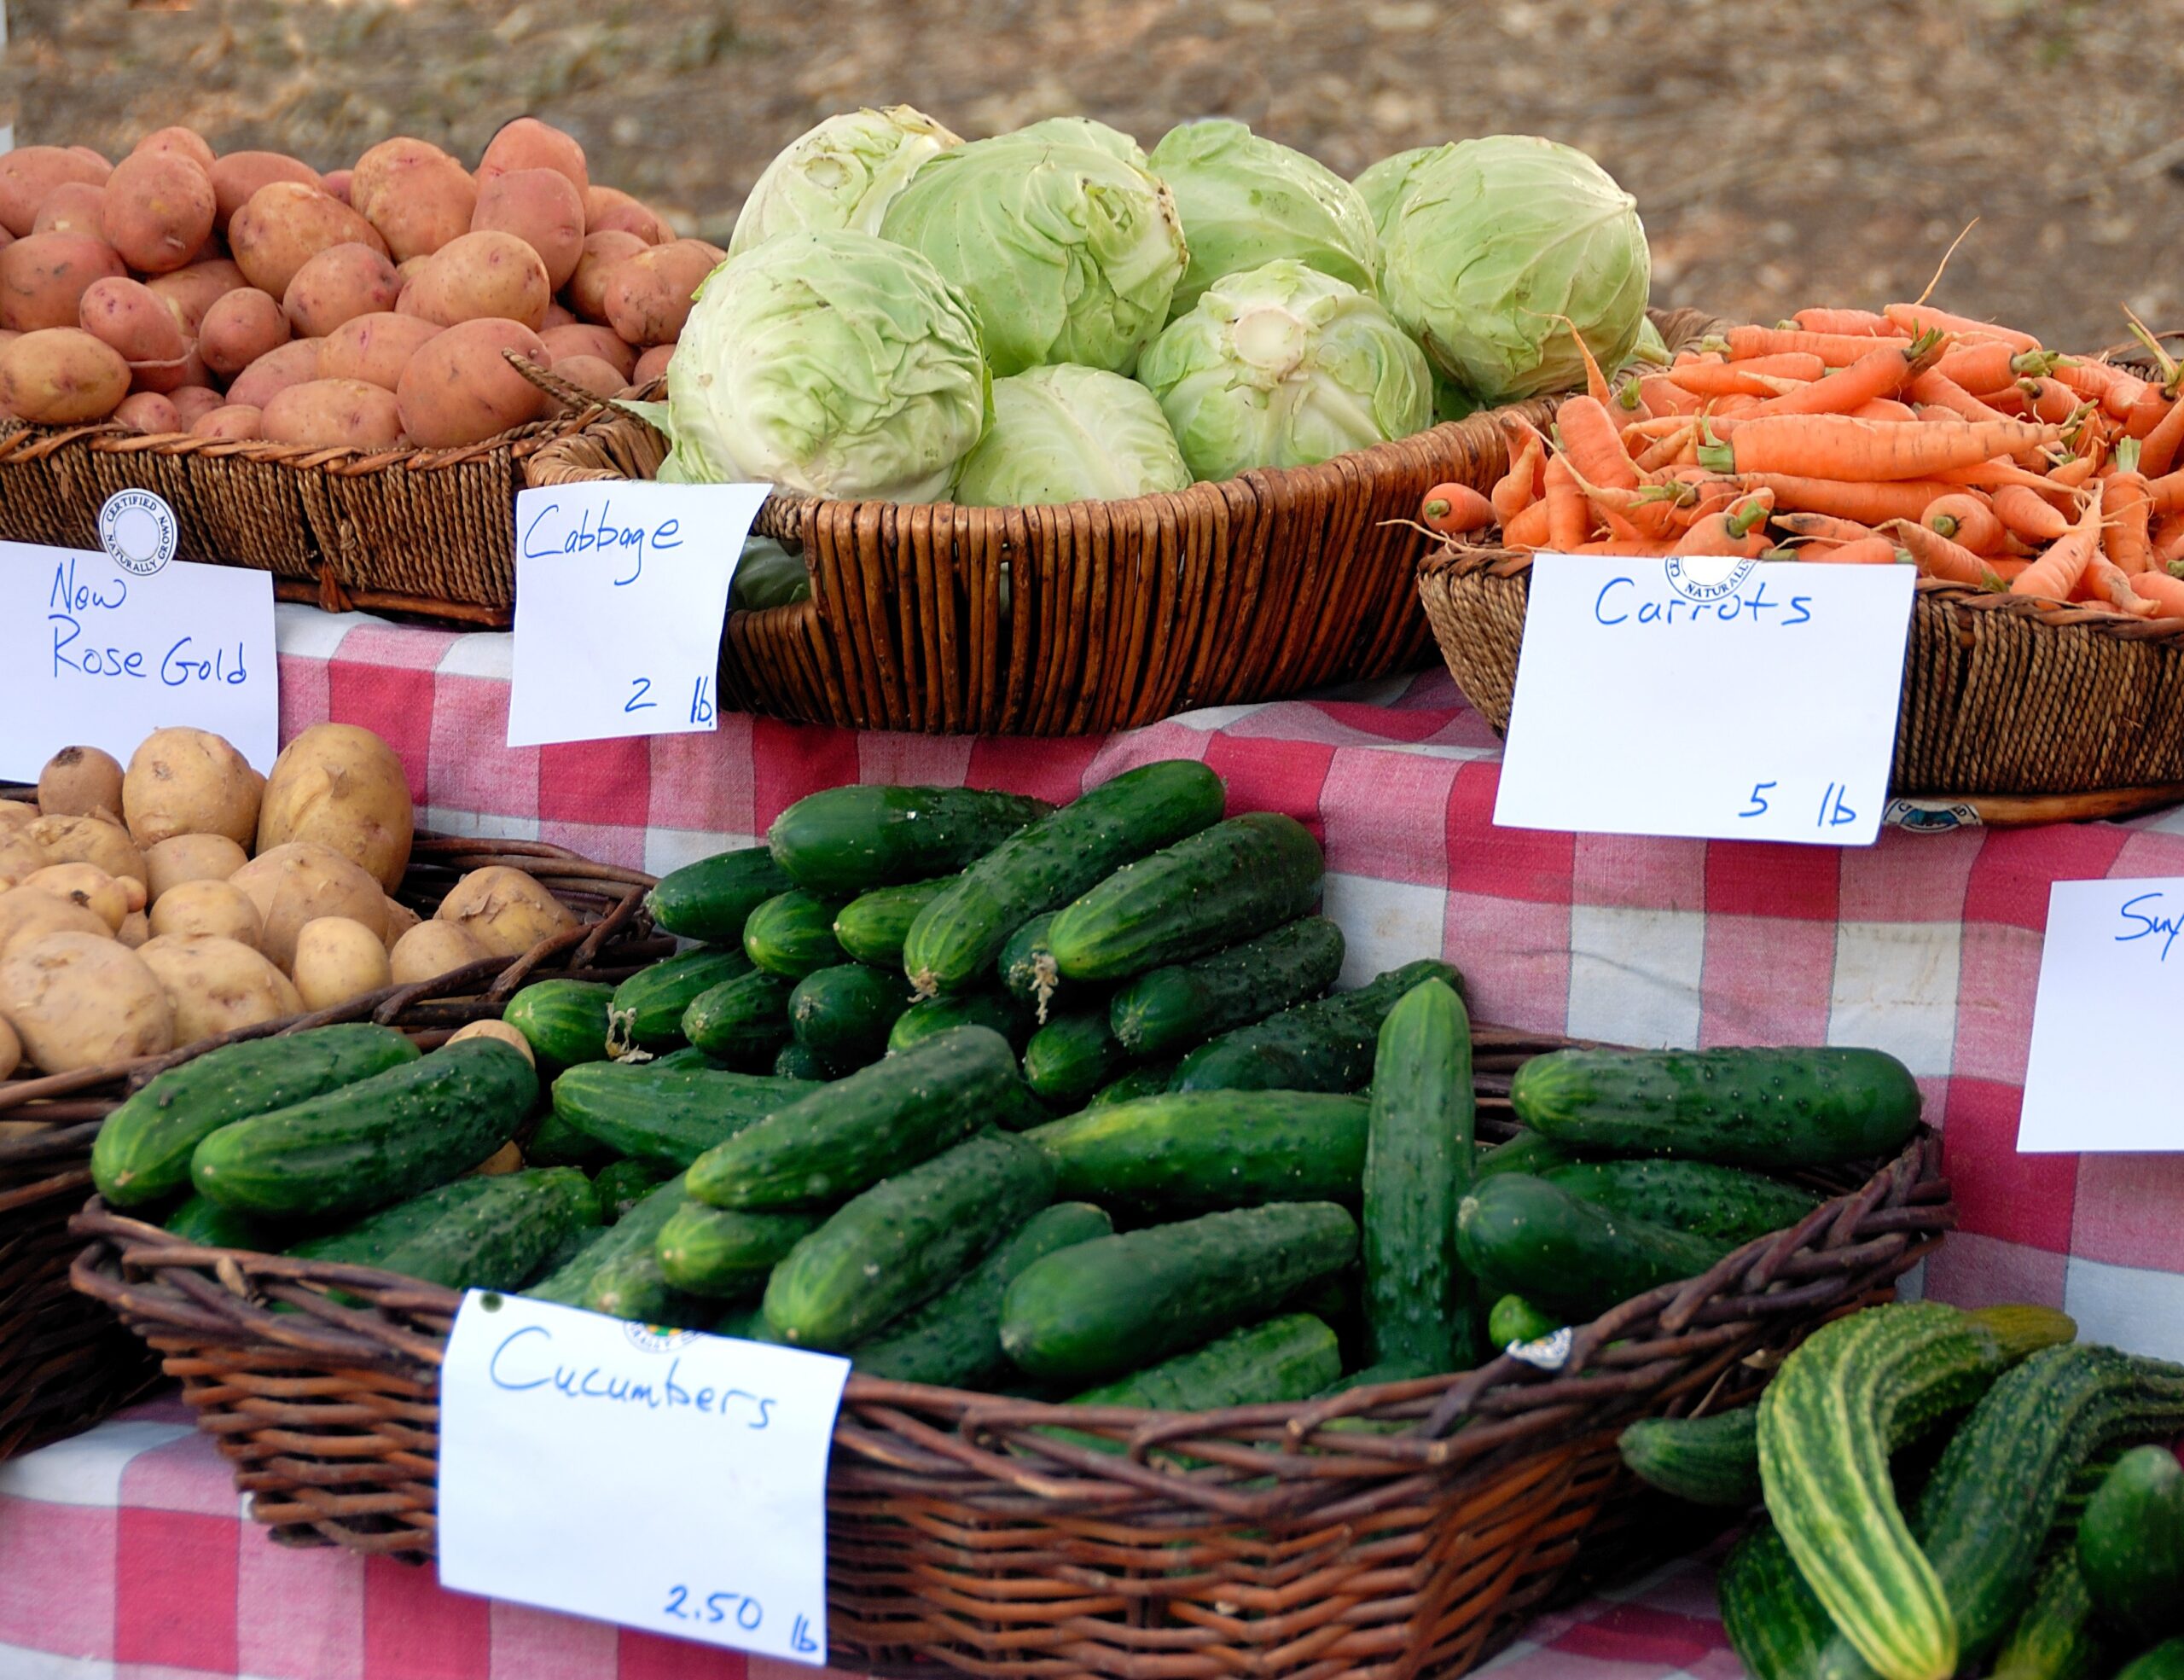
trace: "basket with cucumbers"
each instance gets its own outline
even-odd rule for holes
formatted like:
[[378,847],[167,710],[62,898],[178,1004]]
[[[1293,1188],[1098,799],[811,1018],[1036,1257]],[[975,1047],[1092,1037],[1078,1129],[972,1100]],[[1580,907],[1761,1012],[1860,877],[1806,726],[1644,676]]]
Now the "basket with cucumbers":
[[[515,993],[506,1012],[532,1055],[435,1052],[301,1092],[295,1076],[216,1080],[123,1131],[136,1154],[184,1170],[160,1197],[87,1209],[78,1285],[193,1361],[185,1393],[233,1450],[251,1453],[260,1519],[374,1551],[433,1550],[427,1417],[317,1485],[290,1451],[269,1469],[254,1399],[281,1386],[282,1439],[351,1430],[358,1404],[415,1406],[463,1288],[496,1288],[643,1322],[844,1354],[851,1361],[829,1487],[833,1637],[861,1655],[908,1653],[987,1673],[1123,1672],[1141,1648],[1196,1653],[1176,1673],[1467,1666],[1512,1612],[1464,1580],[1544,1580],[1624,1476],[1608,1427],[1734,1392],[1829,1316],[1879,1298],[1951,1221],[1910,1076],[1881,1052],[1843,1049],[1618,1052],[1473,1025],[1456,968],[1426,956],[1341,988],[1342,933],[1316,912],[1322,863],[1311,833],[1280,813],[1227,813],[1227,789],[1200,764],[1143,764],[1059,807],[981,790],[854,788],[816,793],[785,811],[764,846],[700,862],[659,881],[649,912],[690,947],[610,990],[546,983]],[[335,1298],[347,1312],[288,1314],[274,1357],[263,1314],[217,1273],[277,1310]],[[1309,1638],[1281,1597],[1303,1551],[1315,1558]],[[1497,1520],[1449,1524],[1484,1500]],[[1085,1569],[1119,1584],[1086,1598]]]

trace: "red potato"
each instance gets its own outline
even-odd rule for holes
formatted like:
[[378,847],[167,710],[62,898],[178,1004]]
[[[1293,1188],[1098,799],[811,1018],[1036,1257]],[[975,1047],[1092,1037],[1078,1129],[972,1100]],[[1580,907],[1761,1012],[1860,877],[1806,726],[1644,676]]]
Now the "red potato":
[[297,336],[323,337],[351,318],[392,310],[401,289],[392,262],[369,246],[352,243],[332,247],[310,259],[298,272],[288,288],[281,305]]
[[54,189],[40,206],[33,221],[32,231],[73,233],[103,239],[104,188],[83,182],[67,182]]
[[472,231],[502,231],[523,240],[537,251],[545,264],[550,290],[556,291],[567,283],[583,253],[586,229],[584,200],[566,176],[551,169],[514,170],[487,183],[479,193],[471,226]]
[[717,264],[712,247],[691,241],[680,241],[670,245],[648,247],[615,264],[606,276],[601,288],[602,303],[609,323],[621,337],[631,344],[648,346],[671,343],[677,338],[692,307],[694,293]]
[[582,323],[549,327],[540,334],[541,340],[554,358],[554,365],[558,368],[564,358],[574,356],[588,356],[604,360],[618,369],[626,384],[637,363],[637,352],[609,328]]
[[391,311],[357,316],[341,325],[322,340],[319,372],[322,378],[363,380],[392,392],[398,389],[401,375],[414,352],[443,330],[430,322]]
[[189,265],[212,237],[218,203],[206,170],[184,154],[140,149],[121,160],[103,188],[102,223],[106,239],[132,268],[149,273],[166,273]]
[[0,155],[0,225],[17,238],[32,233],[38,210],[54,189],[71,181],[102,186],[111,173],[112,166],[65,148],[49,146],[25,146]]
[[216,374],[230,379],[263,356],[289,340],[292,332],[289,317],[270,294],[246,286],[221,296],[205,313],[200,329],[199,347],[206,364]]
[[113,419],[133,431],[146,434],[173,434],[186,430],[177,406],[167,396],[150,392],[141,392],[125,398],[113,410]]
[[284,296],[290,281],[311,258],[334,246],[352,242],[364,244],[385,255],[385,241],[364,218],[326,194],[298,183],[276,182],[261,188],[236,213],[229,231],[235,261],[250,283],[274,296]]
[[0,326],[26,333],[43,328],[78,326],[82,298],[93,282],[105,277],[126,277],[126,269],[119,255],[102,241],[79,235],[53,233],[20,238],[0,251]]
[[147,287],[167,302],[187,338],[199,335],[203,317],[213,302],[229,292],[247,288],[251,284],[239,266],[228,259],[209,259],[146,281]]
[[110,276],[92,282],[79,300],[78,324],[133,363],[175,362],[184,357],[187,347],[183,334],[163,300],[139,282]]
[[132,390],[170,395],[182,389],[209,387],[213,381],[194,341],[188,343],[181,358],[131,363]]
[[352,169],[344,168],[328,172],[322,178],[321,183],[322,189],[346,205],[351,202]]
[[469,230],[479,197],[478,185],[455,159],[444,157],[427,160],[375,196],[369,218],[386,240],[392,255],[399,259],[433,254]]
[[314,340],[297,340],[276,347],[258,358],[236,376],[227,392],[229,402],[263,409],[281,390],[319,378],[320,341]]
[[35,424],[68,425],[102,420],[111,415],[127,394],[130,375],[126,362],[107,346],[76,327],[61,327],[27,332],[0,350],[0,400],[13,415]]
[[601,399],[619,398],[628,385],[627,378],[619,369],[598,357],[579,354],[555,360],[550,370],[567,382]]
[[547,168],[565,175],[581,195],[590,184],[584,148],[573,137],[531,117],[522,117],[504,125],[488,142],[477,169],[477,178],[481,189],[502,175],[527,169]]
[[631,378],[632,385],[642,387],[664,376],[676,349],[674,345],[660,345],[647,350],[637,360]]
[[183,430],[189,430],[206,415],[218,410],[226,403],[222,393],[208,386],[183,386],[172,393],[171,398]]
[[372,450],[392,447],[399,440],[404,427],[396,398],[382,387],[363,381],[318,379],[289,387],[275,395],[262,411],[262,435],[270,442]]
[[206,412],[192,423],[189,429],[194,436],[229,440],[256,440],[262,437],[262,410],[252,405],[227,404]]
[[598,324],[605,324],[604,288],[607,275],[616,264],[648,247],[644,241],[630,232],[605,230],[586,235],[583,253],[566,289],[569,305],[582,320]]
[[375,144],[361,155],[350,176],[347,201],[359,213],[369,218],[377,215],[383,199],[403,186],[412,176],[439,161],[456,162],[445,151],[427,141],[401,135]]
[[216,159],[207,171],[215,191],[217,224],[224,233],[233,216],[259,189],[276,181],[287,181],[321,189],[321,177],[311,166],[289,155],[269,151],[237,151]]
[[648,245],[665,243],[674,236],[658,214],[631,195],[612,188],[593,185],[585,193],[586,232],[624,231]]
[[557,299],[549,304],[540,330],[541,334],[561,327],[579,324],[578,317]]
[[405,311],[445,327],[487,317],[516,322],[534,331],[542,323],[552,294],[544,261],[528,243],[509,233],[485,231],[464,235],[440,250],[403,294],[402,301],[414,305]]
[[415,443],[428,447],[450,447],[479,442],[542,417],[553,405],[549,398],[508,363],[502,352],[510,349],[545,364],[549,353],[536,334],[516,322],[481,317],[450,327],[424,345],[410,359],[396,390],[404,429]]
[[111,174],[113,166],[113,161],[103,154],[89,146],[76,144],[66,148],[70,154],[84,161],[97,171],[96,179],[102,182]]
[[178,125],[162,128],[146,136],[132,148],[131,155],[172,155],[194,162],[202,171],[209,171],[217,160],[210,144],[194,130]]

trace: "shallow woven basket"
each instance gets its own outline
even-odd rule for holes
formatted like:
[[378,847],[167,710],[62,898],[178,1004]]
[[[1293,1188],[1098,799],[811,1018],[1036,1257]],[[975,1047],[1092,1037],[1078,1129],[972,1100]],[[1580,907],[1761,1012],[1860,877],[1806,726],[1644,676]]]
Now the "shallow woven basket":
[[[1901,798],[1930,802],[2001,796],[1985,820],[2108,816],[2184,796],[2184,620],[2140,621],[2090,607],[2060,606],[1931,578],[1919,579],[1908,647],[1890,791]],[[1513,700],[1531,564],[1529,553],[1445,544],[1420,562],[1417,588],[1452,677],[1467,698],[1498,733],[1507,730]]]
[[[1060,1407],[851,1375],[836,1426],[827,1503],[830,1631],[838,1659],[889,1670],[926,1659],[982,1675],[1167,1680],[1462,1672],[1565,1578],[1597,1519],[1627,1503],[1615,1436],[1633,1416],[1716,1410],[1746,1398],[1782,1353],[1827,1318],[1889,1296],[1893,1281],[1954,1222],[1936,1136],[1924,1132],[1898,1157],[1792,1229],[1746,1246],[1700,1277],[1649,1292],[1576,1331],[1566,1367],[1551,1374],[1505,1355],[1472,1372],[1355,1392],[1328,1400],[1182,1415]],[[428,1556],[434,1548],[438,1367],[458,1296],[377,1270],[185,1246],[91,1202],[73,1227],[90,1241],[73,1277],[158,1349],[264,1520],[293,1539],[319,1538],[369,1552]],[[1523,1060],[1563,1042],[1478,1029],[1483,1133],[1507,1135],[1508,1076]],[[1057,1425],[1115,1444],[1105,1453],[1043,1433]],[[337,1305],[329,1288],[369,1304]]]
[[670,950],[672,941],[653,936],[639,904],[650,876],[588,861],[560,848],[537,843],[420,838],[400,897],[428,915],[462,872],[499,863],[530,871],[584,919],[578,929],[549,939],[514,962],[495,958],[427,981],[387,988],[328,1010],[239,1031],[165,1056],[63,1074],[0,1081],[0,1457],[89,1427],[138,1392],[157,1373],[134,1338],[118,1331],[109,1314],[69,1288],[67,1269],[82,1245],[67,1235],[67,1220],[90,1189],[90,1152],[104,1115],[157,1073],[226,1043],[363,1018],[402,1028],[428,1047],[468,1021],[498,1016],[503,1002],[526,980],[543,975],[617,980]]

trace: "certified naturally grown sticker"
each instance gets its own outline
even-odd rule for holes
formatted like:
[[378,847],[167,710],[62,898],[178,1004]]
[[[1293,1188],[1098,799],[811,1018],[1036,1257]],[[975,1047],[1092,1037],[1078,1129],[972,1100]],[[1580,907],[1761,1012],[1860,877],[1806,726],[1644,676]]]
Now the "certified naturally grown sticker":
[[175,557],[179,527],[171,506],[154,491],[129,488],[112,494],[102,506],[97,523],[100,545],[118,567],[139,578],[154,576]]

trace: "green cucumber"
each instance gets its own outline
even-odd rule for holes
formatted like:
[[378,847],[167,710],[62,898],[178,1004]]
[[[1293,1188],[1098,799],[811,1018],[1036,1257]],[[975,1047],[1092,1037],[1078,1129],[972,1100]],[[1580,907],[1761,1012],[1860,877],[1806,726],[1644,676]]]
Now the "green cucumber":
[[1574,1162],[1546,1167],[1537,1176],[1614,1214],[1641,1218],[1737,1246],[1798,1223],[1821,1205],[1815,1196],[1756,1172],[1705,1161],[1641,1158],[1596,1162]]
[[1472,1040],[1466,1006],[1451,986],[1429,979],[1400,998],[1380,1026],[1373,1073],[1368,1142],[1362,1165],[1362,1247],[1365,1306],[1373,1359],[1438,1372],[1466,1369],[1476,1362],[1476,1288],[1467,1273],[1456,1246],[1456,1210],[1470,1184],[1475,1148]]
[[701,946],[663,961],[631,976],[616,989],[609,1009],[608,1052],[618,1056],[634,1048],[658,1051],[682,1044],[682,1016],[693,1001],[710,989],[748,974],[752,965],[742,952],[729,948]]
[[996,966],[1004,991],[1012,997],[1037,1011],[1042,1020],[1061,985],[1046,941],[1055,912],[1048,911],[1028,918],[1008,935],[996,957]]
[[1510,1096],[1518,1120],[1566,1148],[1624,1154],[1683,1156],[1768,1171],[1832,1165],[1893,1154],[1905,1144],[1918,1125],[1921,1096],[1904,1064],[1876,1049],[1822,1048],[1643,1051],[1565,1049],[1534,1058],[1517,1070]]
[[834,1067],[807,1047],[793,1041],[782,1048],[775,1059],[773,1071],[775,1078],[808,1084],[827,1082],[840,1077],[846,1071]]
[[633,1157],[616,1160],[600,1169],[591,1180],[600,1204],[601,1224],[609,1225],[614,1224],[674,1173],[674,1168],[664,1163]]
[[1624,1464],[1641,1480],[1675,1497],[1701,1505],[1746,1508],[1760,1500],[1757,1407],[1747,1405],[1706,1416],[1641,1418],[1624,1427],[1617,1443]]
[[1025,1046],[1022,1062],[1025,1080],[1037,1096],[1055,1110],[1066,1111],[1082,1107],[1092,1094],[1121,1071],[1127,1055],[1110,1029],[1106,1009],[1096,1008],[1080,1013],[1055,1013],[1033,1033]]
[[688,1071],[732,1072],[698,1047],[686,1045],[649,1056],[640,1055],[630,1056],[620,1065],[648,1067],[657,1073]]
[[557,1167],[458,1179],[369,1217],[341,1231],[303,1242],[288,1251],[293,1258],[374,1267],[456,1290],[516,1288],[574,1230],[599,1225],[601,1209],[591,1183],[575,1168]]
[[653,1250],[665,1277],[672,1286],[691,1295],[731,1299],[758,1293],[774,1265],[822,1222],[822,1215],[814,1212],[760,1212],[716,1209],[687,1199],[663,1226]]
[[839,899],[821,898],[796,889],[768,900],[752,911],[743,929],[744,950],[758,969],[796,981],[822,968],[843,962],[847,956],[833,931],[833,923],[842,904]]
[[863,1191],[799,1242],[774,1269],[764,1290],[767,1322],[793,1346],[830,1349],[847,1348],[947,1288],[1052,1196],[1054,1172],[1043,1154],[1016,1136],[985,1131]]
[[2184,1468],[2166,1447],[2146,1445],[2128,1452],[2107,1472],[2079,1520],[2076,1554],[2094,1605],[2106,1621],[2144,1644],[2184,1629]]
[[1099,1089],[1086,1101],[1086,1108],[1098,1108],[1166,1093],[1175,1063],[1165,1061],[1150,1063],[1130,1069]]
[[787,1008],[795,1038],[832,1065],[863,1066],[885,1054],[894,1023],[911,1004],[915,996],[899,970],[892,973],[855,962],[818,969],[796,984]]
[[226,1125],[199,1143],[191,1159],[190,1177],[199,1192],[232,1211],[270,1218],[332,1218],[366,1212],[406,1199],[476,1165],[511,1138],[537,1099],[538,1088],[530,1058],[503,1042],[480,1038],[446,1044],[434,1052],[317,1096]]
[[1872,1671],[1849,1653],[1850,1661],[1825,1665],[1822,1658],[1838,1641],[1833,1624],[1804,1582],[1777,1529],[1763,1520],[1728,1552],[1716,1578],[1718,1611],[1732,1648],[1753,1680],[1872,1680]]
[[526,1165],[533,1166],[575,1166],[589,1168],[601,1167],[618,1158],[617,1152],[570,1123],[549,1107],[538,1119],[521,1146]]
[[544,980],[524,986],[507,1003],[502,1020],[517,1029],[541,1059],[566,1067],[607,1058],[610,1008],[615,988],[604,984],[563,979]]
[[921,993],[964,991],[988,972],[1011,933],[1035,915],[1063,907],[1124,865],[1219,822],[1226,793],[1217,776],[1194,759],[1152,763],[1124,773],[1059,810],[1039,817],[963,869],[960,877],[921,910],[905,940],[903,964]]
[[[1068,1404],[1086,1406],[1139,1407],[1167,1412],[1193,1412],[1309,1398],[1327,1388],[1341,1375],[1341,1362],[1334,1331],[1316,1317],[1298,1312],[1228,1333],[1204,1346],[1074,1396]],[[1119,1444],[1101,1441],[1102,1445],[1120,1451]]]
[[1505,1350],[1511,1346],[1529,1344],[1543,1339],[1564,1326],[1565,1319],[1545,1312],[1519,1294],[1504,1293],[1496,1300],[1488,1316],[1487,1334],[1490,1344],[1497,1350]]
[[1025,796],[967,788],[856,785],[824,790],[799,799],[782,811],[769,830],[769,846],[775,859],[798,885],[809,891],[850,897],[877,887],[916,881],[957,870],[983,857],[1053,809],[1044,802]]
[[1085,1242],[1034,1263],[1011,1284],[1004,1298],[1001,1335],[1003,1348],[1017,1365],[1034,1376],[1086,1383],[1106,1381],[1264,1318],[1295,1291],[1352,1263],[1358,1236],[1354,1218],[1337,1204],[1287,1203],[1216,1213]]
[[2117,1673],[2113,1680],[2184,1680],[2184,1636],[2167,1640],[2136,1658]]
[[1317,842],[1303,825],[1281,812],[1254,811],[1225,820],[1115,871],[1060,910],[1048,932],[1048,946],[1061,978],[1085,981],[1119,981],[1246,941],[1308,912],[1317,900],[1325,862]]
[[720,1337],[747,1340],[775,1341],[764,1323],[762,1301],[753,1300],[737,1303],[712,1324],[709,1333]]
[[1989,1680],[2098,1680],[2111,1665],[2094,1625],[2093,1602],[2074,1551],[2066,1547],[2050,1558],[2035,1583],[2031,1598],[1995,1657]]
[[1218,1089],[1293,1089],[1340,1091],[1359,1090],[1368,1082],[1382,1021],[1398,999],[1426,979],[1440,979],[1463,996],[1462,979],[1450,965],[1425,958],[1380,975],[1363,987],[1302,1004],[1223,1035],[1183,1057],[1170,1088],[1182,1090]]
[[1134,1055],[1172,1055],[1324,993],[1339,974],[1346,945],[1338,924],[1323,916],[1305,916],[1258,937],[1189,962],[1154,968],[1130,981],[1110,1000],[1110,1023],[1116,1036]]
[[523,1293],[533,1298],[571,1306],[587,1307],[595,1282],[604,1270],[627,1259],[652,1260],[658,1235],[671,1215],[688,1198],[684,1175],[679,1173],[654,1189],[611,1227],[606,1228],[570,1259]]
[[806,1089],[799,1081],[707,1069],[663,1068],[656,1063],[599,1063],[569,1069],[553,1081],[552,1099],[556,1116],[622,1155],[687,1167],[706,1151],[796,1099]]
[[392,1028],[352,1023],[253,1040],[215,1049],[154,1078],[107,1115],[92,1147],[90,1171],[100,1195],[118,1209],[145,1206],[189,1189],[192,1154],[202,1140],[230,1124],[334,1091],[419,1059],[417,1045]]
[[793,888],[794,884],[763,846],[718,854],[680,868],[662,877],[647,895],[646,905],[656,926],[678,937],[729,946],[740,944],[747,916],[760,903]]
[[845,951],[856,961],[901,970],[903,944],[917,914],[956,878],[951,875],[928,880],[868,890],[843,906],[834,924],[834,935]]
[[930,1038],[906,1051],[805,1093],[700,1157],[690,1169],[691,1194],[716,1206],[770,1209],[838,1204],[894,1173],[915,1166],[968,1136],[1020,1090],[1014,1059],[1000,1034],[967,1026]]
[[278,1237],[267,1227],[219,1206],[200,1195],[192,1193],[166,1218],[162,1227],[169,1235],[191,1245],[270,1253],[281,1246]]
[[1056,1166],[1058,1195],[1157,1211],[1173,1217],[1276,1201],[1356,1201],[1368,1152],[1368,1106],[1364,1099],[1339,1094],[1218,1091],[1161,1095],[1086,1111],[1036,1128],[1025,1136],[1045,1150]]
[[1458,1242],[1463,1263],[1484,1287],[1496,1293],[1514,1293],[1571,1322],[1586,1322],[1626,1299],[1666,1283],[1703,1273],[1729,1252],[1728,1245],[1642,1220],[1617,1217],[1536,1177],[1507,1172],[1478,1183],[1461,1200],[1457,1218]]
[[685,1328],[703,1322],[713,1305],[682,1294],[668,1283],[654,1255],[627,1253],[601,1265],[591,1278],[581,1304],[585,1310],[637,1323]]
[[999,1339],[1002,1305],[1008,1286],[1032,1263],[1057,1251],[1112,1234],[1112,1220],[1102,1209],[1083,1202],[1064,1201],[1042,1208],[998,1243],[979,1263],[943,1292],[857,1346],[851,1356],[857,1373],[880,1379],[961,1388],[983,1387],[1009,1368]]
[[888,1034],[887,1050],[897,1054],[937,1033],[957,1026],[977,1025],[1000,1032],[1014,1046],[1020,1047],[1029,1036],[1032,1026],[1031,1013],[1014,999],[988,992],[973,992],[924,999],[914,1003],[897,1018]]
[[1534,1131],[1524,1131],[1502,1143],[1483,1151],[1477,1160],[1473,1175],[1476,1181],[1510,1171],[1543,1177],[1549,1168],[1567,1165],[1574,1159],[1569,1153]]
[[778,975],[755,969],[700,992],[686,1008],[681,1023],[681,1033],[694,1047],[735,1066],[769,1065],[791,1036],[788,1002],[795,983]]

